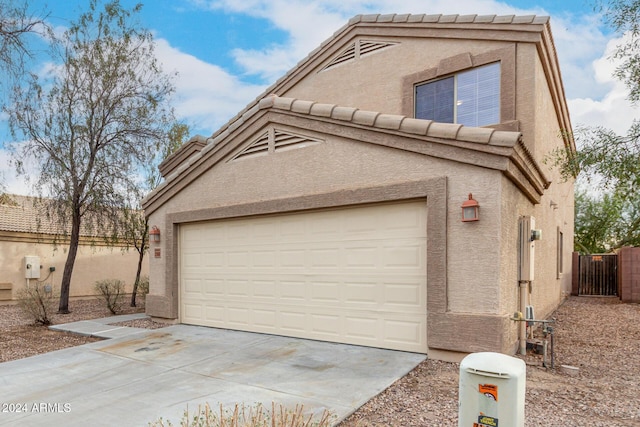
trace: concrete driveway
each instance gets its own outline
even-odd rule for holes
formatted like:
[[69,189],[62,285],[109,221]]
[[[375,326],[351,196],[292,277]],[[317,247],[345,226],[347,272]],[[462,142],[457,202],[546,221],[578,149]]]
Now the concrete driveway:
[[185,325],[177,325],[157,330],[118,330],[110,335],[121,337],[0,364],[0,425],[43,426],[145,426],[161,417],[177,426],[187,405],[192,411],[205,402],[216,408],[221,404],[232,409],[236,403],[250,405],[261,402],[269,409],[273,401],[292,408],[302,403],[306,409],[320,415],[325,408],[332,411],[340,421],[424,360],[424,355],[387,350]]

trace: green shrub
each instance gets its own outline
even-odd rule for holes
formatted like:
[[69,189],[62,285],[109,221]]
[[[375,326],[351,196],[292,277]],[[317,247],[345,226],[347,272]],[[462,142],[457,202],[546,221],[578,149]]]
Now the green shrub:
[[[307,416],[303,414],[303,405],[296,405],[295,410],[289,410],[278,404],[272,403],[271,411],[265,410],[263,405],[259,403],[252,407],[240,406],[236,404],[233,411],[225,410],[221,404],[219,411],[213,411],[207,402],[204,407],[199,405],[197,413],[189,413],[188,407],[185,411],[179,425],[183,427],[331,427],[334,416],[325,410],[319,420],[314,420],[313,414]],[[160,419],[147,425],[150,427],[172,427],[173,423]]]
[[112,314],[116,314],[121,310],[125,291],[125,286],[124,282],[118,279],[108,279],[95,282],[94,288],[99,295],[98,298],[103,299],[106,303],[107,307]]
[[52,323],[50,316],[54,312],[59,293],[54,291],[51,285],[38,282],[27,284],[27,287],[18,290],[17,295],[19,307],[26,313],[33,318],[36,324],[48,325]]
[[137,292],[137,296],[142,298],[144,299],[149,292],[149,277],[145,275],[146,276],[141,276],[138,285]]

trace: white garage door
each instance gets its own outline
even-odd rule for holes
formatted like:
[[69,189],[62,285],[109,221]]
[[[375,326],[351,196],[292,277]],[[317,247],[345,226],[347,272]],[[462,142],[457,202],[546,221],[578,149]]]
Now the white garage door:
[[181,225],[180,230],[180,316],[183,323],[241,330],[426,353],[426,240],[426,201],[417,201],[227,220]]

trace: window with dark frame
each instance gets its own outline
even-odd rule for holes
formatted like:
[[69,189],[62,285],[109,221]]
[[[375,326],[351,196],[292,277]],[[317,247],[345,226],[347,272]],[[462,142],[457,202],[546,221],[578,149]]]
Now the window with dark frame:
[[484,126],[500,123],[500,62],[495,62],[490,64],[463,71],[448,77],[420,84],[415,86],[415,118],[446,123],[456,123],[468,126]]

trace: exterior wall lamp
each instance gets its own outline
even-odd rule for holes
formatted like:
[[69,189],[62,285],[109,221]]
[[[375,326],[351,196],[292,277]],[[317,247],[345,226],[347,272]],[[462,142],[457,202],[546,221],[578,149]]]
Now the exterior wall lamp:
[[160,231],[158,227],[154,225],[149,232],[149,237],[151,242],[157,243],[160,242]]
[[477,201],[473,199],[472,194],[473,193],[469,193],[468,199],[463,202],[461,207],[462,209],[462,222],[466,222],[477,221],[479,220],[479,205]]

